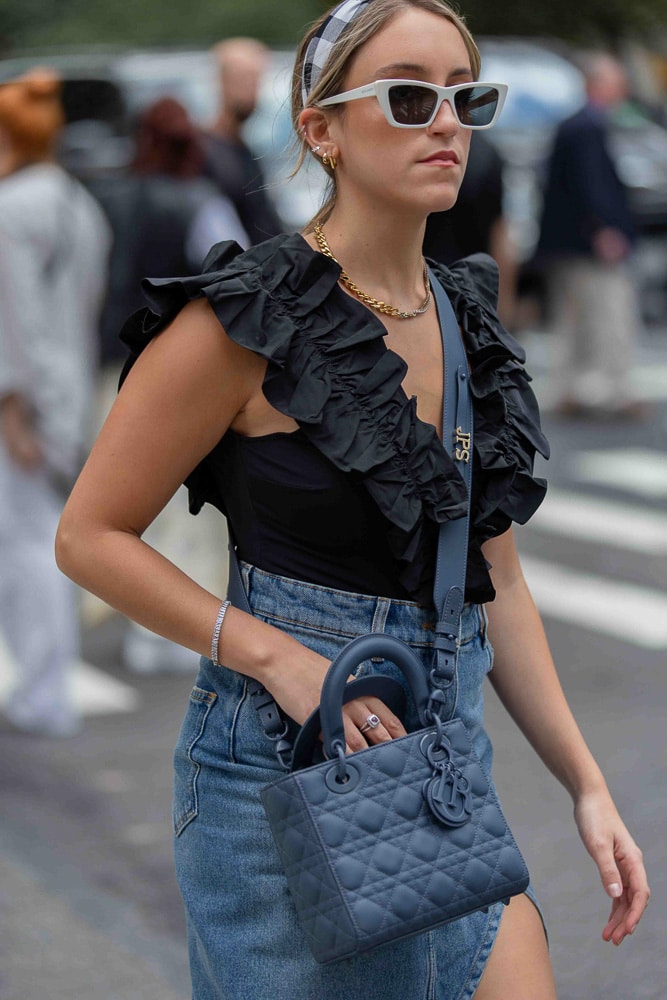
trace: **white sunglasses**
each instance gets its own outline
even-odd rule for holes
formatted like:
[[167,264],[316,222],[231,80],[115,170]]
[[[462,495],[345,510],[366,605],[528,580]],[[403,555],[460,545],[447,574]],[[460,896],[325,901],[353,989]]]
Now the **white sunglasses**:
[[419,81],[400,79],[383,79],[319,101],[318,106],[323,107],[374,96],[376,97],[389,124],[399,128],[422,128],[430,126],[435,119],[444,101],[448,102],[460,126],[467,129],[488,129],[496,122],[504,103],[509,87],[505,84],[474,82],[445,87]]

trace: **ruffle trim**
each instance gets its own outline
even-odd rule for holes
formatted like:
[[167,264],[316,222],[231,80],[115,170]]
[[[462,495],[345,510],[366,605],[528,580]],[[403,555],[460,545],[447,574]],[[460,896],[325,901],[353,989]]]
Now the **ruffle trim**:
[[485,254],[477,254],[460,261],[448,268],[438,265],[433,266],[449,297],[461,327],[470,367],[475,416],[474,448],[481,472],[473,513],[473,522],[479,543],[503,533],[513,523],[526,524],[546,495],[546,482],[532,475],[536,451],[548,459],[550,452],[549,445],[541,429],[538,405],[530,384],[531,379],[523,366],[526,352],[502,326],[496,314],[498,291],[498,272],[496,263]]
[[[150,307],[130,317],[120,336],[136,356],[186,303],[205,294],[230,339],[267,359],[263,391],[270,404],[296,421],[310,441],[340,470],[354,475],[362,482],[388,522],[387,536],[401,582],[409,594],[422,594],[424,566],[432,566],[434,525],[464,515],[466,492],[461,476],[438,439],[435,428],[417,419],[415,399],[408,399],[402,387],[407,365],[384,344],[385,327],[370,311],[339,289],[339,265],[311,249],[301,236],[279,236],[245,252],[234,243],[217,244],[206,258],[203,275],[180,279],[145,280],[142,286]],[[537,405],[522,364],[524,351],[500,325],[495,313],[497,269],[491,258],[478,254],[450,268],[432,265],[448,294],[461,325],[470,362],[472,389],[476,400],[475,435],[476,466],[480,469],[474,504],[475,545],[506,530],[512,521],[525,522],[541,502],[547,486],[531,475],[535,451],[548,456],[548,445],[540,430]],[[208,456],[187,480],[194,512],[215,496],[215,481],[207,470]]]

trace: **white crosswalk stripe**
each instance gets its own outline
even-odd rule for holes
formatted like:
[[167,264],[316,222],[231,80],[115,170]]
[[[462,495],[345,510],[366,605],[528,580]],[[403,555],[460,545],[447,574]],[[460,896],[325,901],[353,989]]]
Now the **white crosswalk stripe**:
[[[545,618],[586,628],[652,650],[667,650],[667,592],[618,579],[614,580],[525,554],[521,559],[527,581],[540,611]],[[604,546],[628,553],[628,558],[639,555],[658,559],[667,557],[667,515],[646,508],[639,504],[620,503],[555,489],[549,492],[544,503],[523,531],[534,531],[558,538],[575,540],[583,546]],[[665,582],[667,587],[667,560]]]
[[572,457],[570,465],[575,478],[579,481],[617,489],[649,499],[667,499],[667,455],[657,451],[625,448],[578,452]]
[[667,514],[639,508],[630,504],[612,502],[580,494],[550,489],[544,502],[530,521],[530,527],[548,533],[656,556],[667,555]]
[[591,629],[648,649],[667,650],[667,594],[634,584],[609,580],[524,555],[521,561],[528,584],[539,609],[544,616]]

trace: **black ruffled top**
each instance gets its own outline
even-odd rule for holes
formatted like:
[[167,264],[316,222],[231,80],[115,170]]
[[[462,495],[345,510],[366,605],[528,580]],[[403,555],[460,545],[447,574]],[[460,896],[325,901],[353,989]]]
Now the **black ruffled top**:
[[[340,267],[296,234],[275,238],[244,252],[233,242],[213,246],[201,276],[143,281],[149,307],[130,317],[120,336],[133,352],[128,365],[189,300],[205,295],[230,338],[268,360],[263,390],[269,404],[299,423],[298,432],[247,440],[230,431],[187,479],[192,513],[209,501],[230,517],[242,559],[257,553],[262,524],[272,522],[274,541],[281,542],[269,489],[253,503],[252,486],[258,484],[258,469],[280,453],[282,465],[297,464],[290,502],[293,507],[308,452],[323,469],[326,488],[339,492],[334,510],[346,509],[340,498],[349,490],[348,513],[369,523],[361,535],[382,555],[377,566],[361,552],[357,539],[346,554],[342,533],[315,517],[312,539],[293,537],[284,546],[285,568],[258,563],[262,568],[324,585],[428,602],[431,598],[438,524],[464,513],[465,487],[462,478],[438,438],[434,427],[417,419],[415,399],[408,399],[402,387],[407,364],[384,344],[385,328],[378,317],[339,287]],[[486,602],[494,593],[480,546],[515,522],[525,523],[543,500],[547,484],[532,475],[535,451],[548,458],[549,447],[541,431],[537,404],[523,365],[524,351],[500,324],[495,312],[498,288],[497,268],[492,259],[480,253],[449,267],[430,262],[448,295],[461,327],[470,367],[475,416],[473,488],[467,598]],[[339,565],[358,553],[356,573],[365,574],[365,587]],[[338,552],[306,552],[321,539],[323,550],[332,537],[338,540]],[[316,492],[307,480],[300,507],[306,511]]]

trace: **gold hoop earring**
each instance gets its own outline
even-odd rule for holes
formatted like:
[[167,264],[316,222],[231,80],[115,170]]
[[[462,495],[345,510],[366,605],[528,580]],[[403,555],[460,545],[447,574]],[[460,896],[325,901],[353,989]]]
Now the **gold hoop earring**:
[[333,155],[325,153],[322,158],[322,162],[325,167],[329,166],[333,170],[335,170],[337,165],[337,160]]

